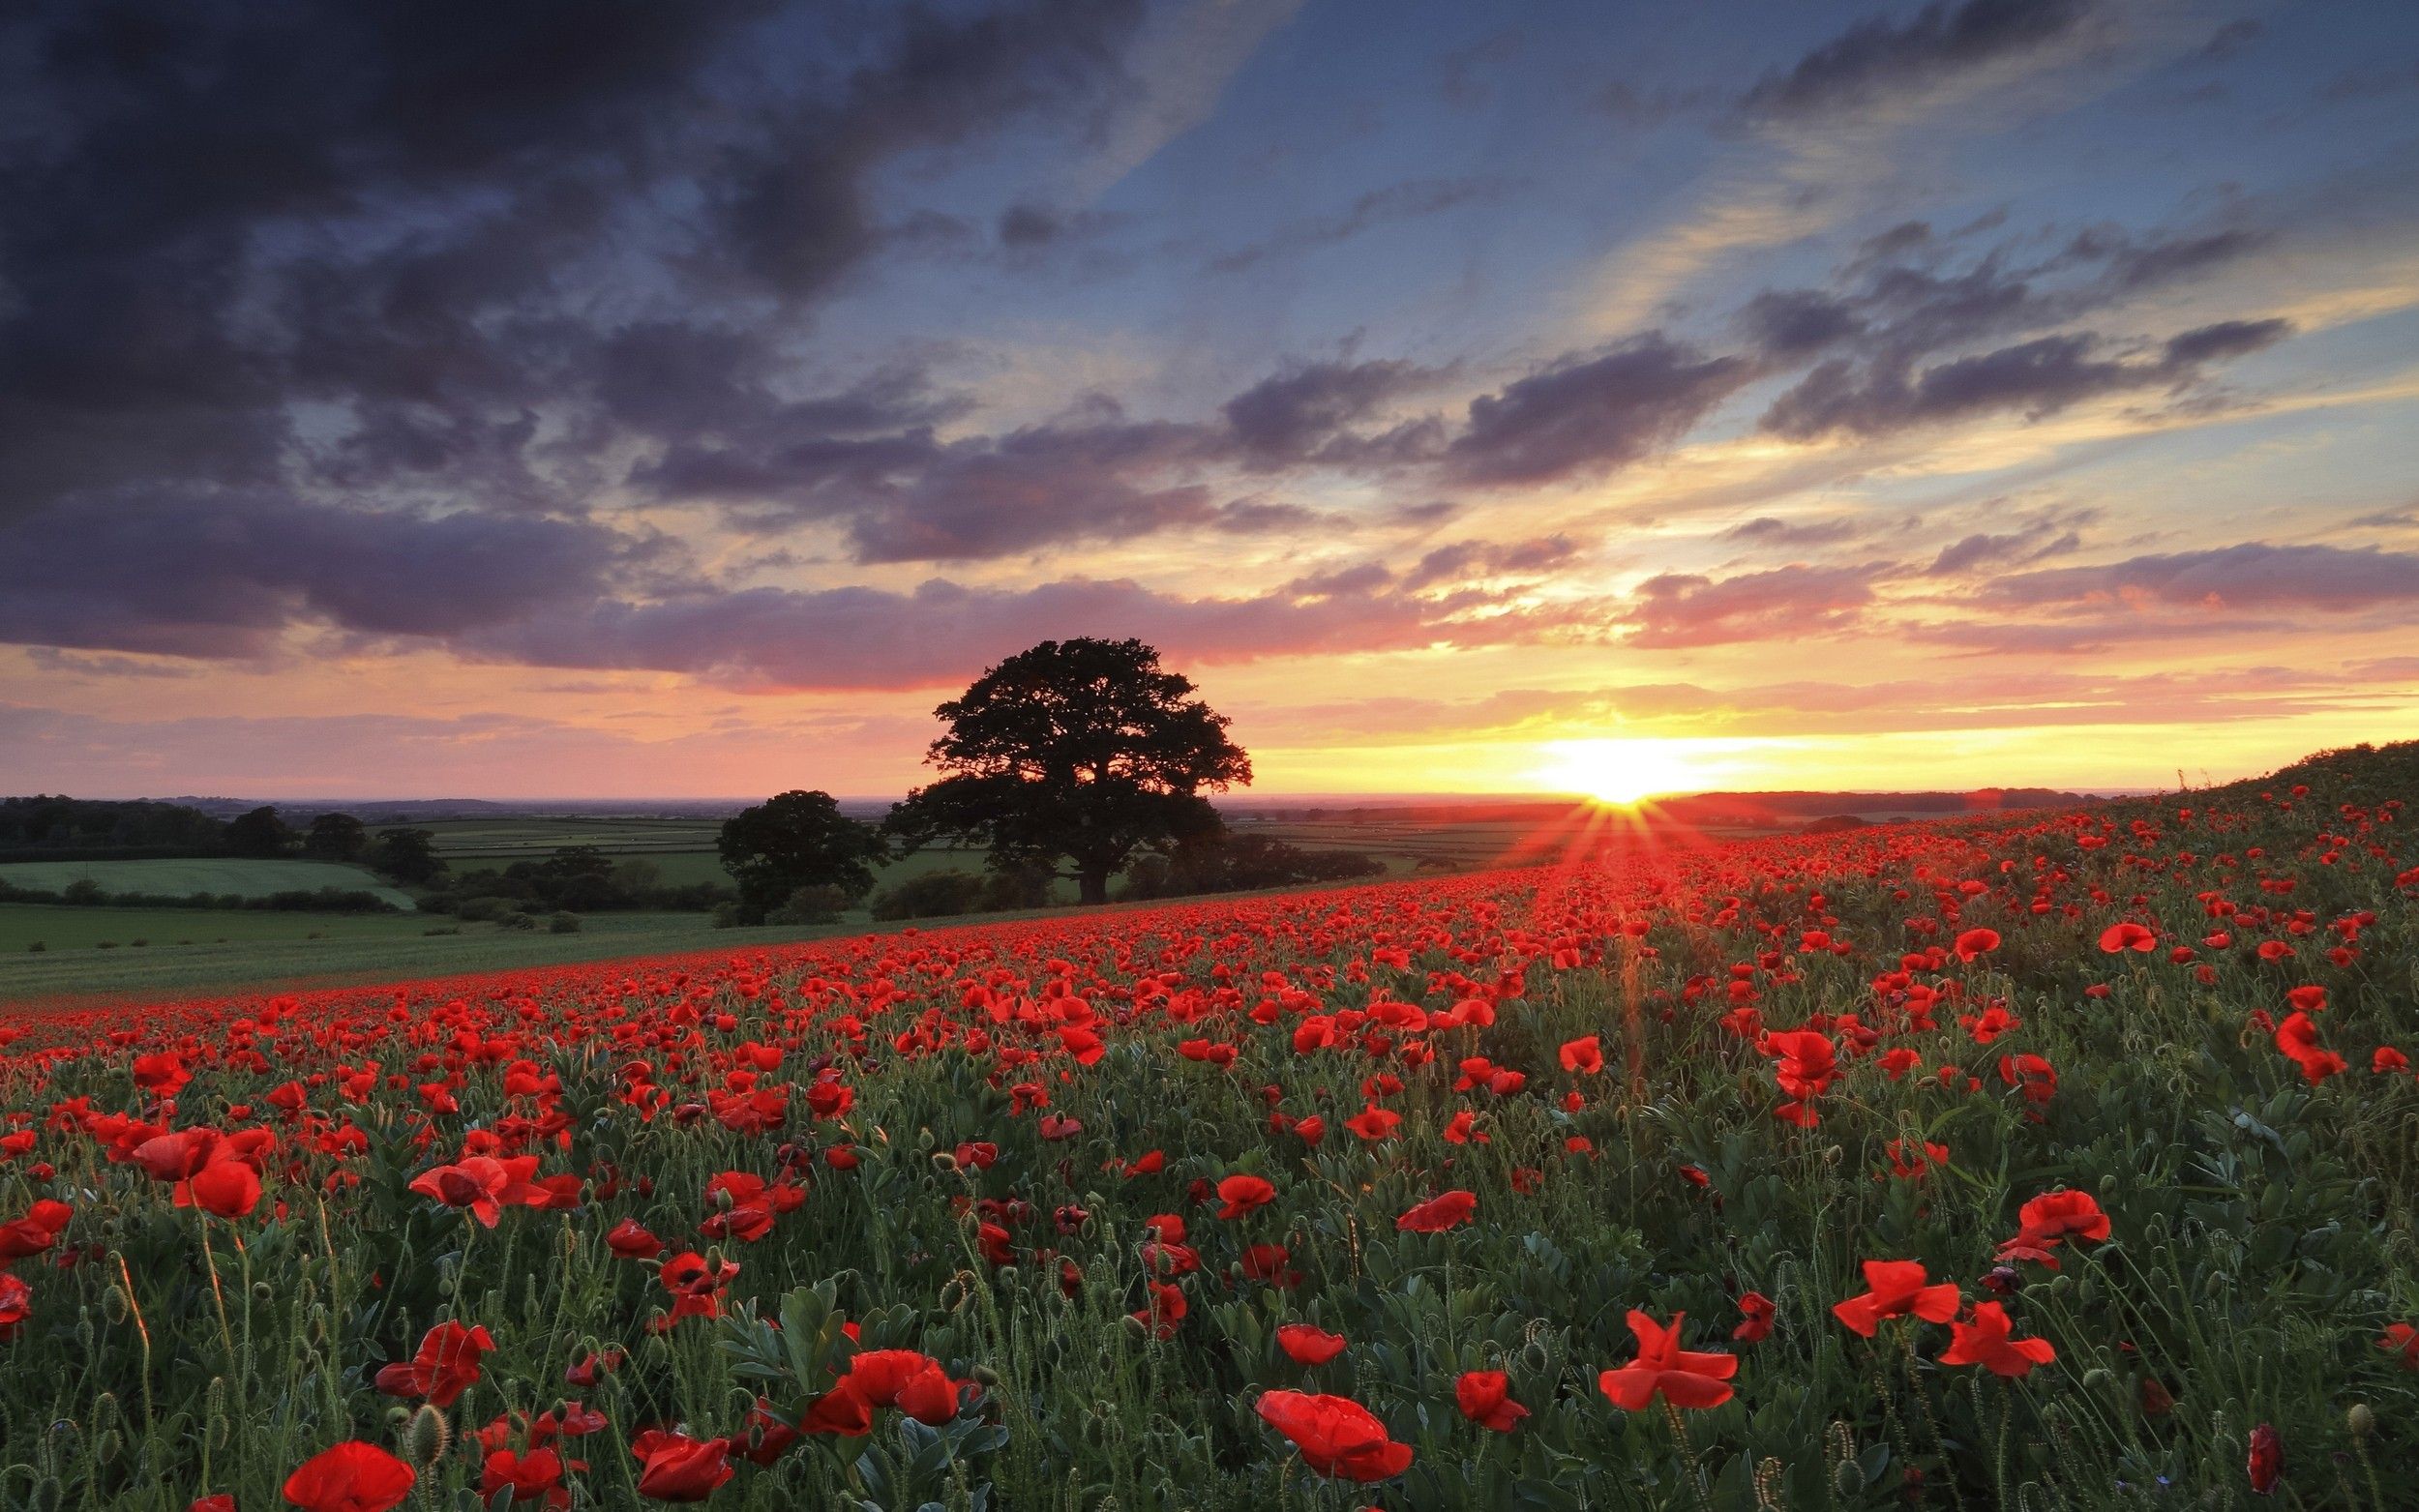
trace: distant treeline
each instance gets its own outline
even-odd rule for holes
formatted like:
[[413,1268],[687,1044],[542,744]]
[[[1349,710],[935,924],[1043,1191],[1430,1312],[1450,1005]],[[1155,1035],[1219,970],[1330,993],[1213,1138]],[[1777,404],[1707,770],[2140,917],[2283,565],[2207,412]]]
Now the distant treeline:
[[438,889],[419,902],[421,912],[450,913],[475,923],[499,918],[507,912],[527,912],[539,909],[582,912],[636,910],[706,911],[737,898],[734,888],[711,882],[665,885],[657,863],[642,857],[615,857],[589,844],[562,847],[543,861],[517,861],[499,870],[489,868],[453,874],[431,883]]
[[0,798],[0,860],[76,860],[206,856],[224,853],[225,823],[196,810],[158,801],[79,800],[64,796],[36,795]]
[[291,912],[400,912],[392,904],[371,891],[327,887],[314,890],[292,889],[262,895],[194,893],[182,895],[106,892],[91,879],[79,879],[56,890],[26,887],[0,881],[0,903],[122,908],[183,909],[232,909]]

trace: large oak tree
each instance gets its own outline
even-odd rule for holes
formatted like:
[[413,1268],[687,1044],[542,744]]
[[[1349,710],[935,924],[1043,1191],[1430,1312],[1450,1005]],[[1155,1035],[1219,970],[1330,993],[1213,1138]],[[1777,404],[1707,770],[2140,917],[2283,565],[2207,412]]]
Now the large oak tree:
[[944,839],[986,847],[993,869],[1059,868],[1062,861],[1087,904],[1106,902],[1108,881],[1136,854],[1218,829],[1222,823],[1204,794],[1251,781],[1249,757],[1226,734],[1228,720],[1196,697],[1190,680],[1161,667],[1156,650],[1139,641],[1086,638],[1043,642],[990,668],[962,697],[937,708],[947,731],[930,747],[926,761],[945,774],[894,808],[885,826],[911,848]]

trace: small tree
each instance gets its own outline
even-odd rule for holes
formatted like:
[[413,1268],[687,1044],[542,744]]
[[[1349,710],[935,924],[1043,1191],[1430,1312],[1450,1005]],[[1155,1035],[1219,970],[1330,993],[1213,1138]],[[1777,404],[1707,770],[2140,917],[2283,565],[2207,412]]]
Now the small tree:
[[284,855],[294,841],[293,831],[284,823],[274,806],[263,806],[240,815],[227,823],[223,840],[231,855],[250,858],[273,858]]
[[791,790],[746,810],[723,823],[717,845],[724,868],[732,875],[740,893],[740,923],[759,923],[802,888],[831,885],[853,903],[874,887],[873,867],[888,859],[888,845],[878,829],[841,815],[833,797],[821,791]]
[[316,859],[349,862],[359,857],[368,846],[369,841],[366,829],[361,820],[347,814],[330,813],[316,815],[312,821],[304,839],[305,853]]
[[447,863],[434,852],[433,831],[413,828],[391,828],[378,831],[376,845],[370,853],[369,861],[373,869],[407,885],[426,885],[447,871]]
[[1252,780],[1249,758],[1226,734],[1227,720],[1196,697],[1190,680],[1161,668],[1156,650],[1137,640],[1076,639],[1041,643],[990,668],[961,697],[935,711],[948,730],[931,746],[926,760],[946,774],[895,807],[885,825],[911,848],[947,837],[984,847],[994,870],[1068,868],[1085,904],[1105,903],[1109,879],[1136,854],[1223,827],[1204,793]]

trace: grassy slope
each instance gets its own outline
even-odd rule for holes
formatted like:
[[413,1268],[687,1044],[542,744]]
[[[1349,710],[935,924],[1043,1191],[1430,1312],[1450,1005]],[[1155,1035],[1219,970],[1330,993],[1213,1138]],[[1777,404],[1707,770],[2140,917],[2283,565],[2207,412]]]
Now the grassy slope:
[[0,881],[30,888],[59,891],[75,881],[89,879],[110,894],[135,893],[178,897],[200,893],[260,897],[283,891],[333,888],[373,892],[403,909],[412,906],[411,895],[390,885],[365,868],[336,862],[224,858],[188,858],[0,863]]

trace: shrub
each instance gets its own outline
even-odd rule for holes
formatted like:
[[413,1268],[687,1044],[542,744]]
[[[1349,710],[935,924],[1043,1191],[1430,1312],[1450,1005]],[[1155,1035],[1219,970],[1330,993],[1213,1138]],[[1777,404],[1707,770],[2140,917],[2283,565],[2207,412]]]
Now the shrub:
[[827,884],[801,887],[792,892],[783,904],[765,914],[764,923],[777,925],[826,924],[836,922],[851,901],[849,894],[839,886]]
[[495,921],[498,927],[505,930],[520,931],[535,930],[537,922],[533,915],[522,911],[514,910],[502,913]]
[[880,921],[950,916],[977,911],[982,907],[986,884],[984,877],[952,868],[904,879],[876,893],[868,904],[873,917]]
[[567,911],[558,911],[551,916],[548,921],[549,932],[555,934],[565,934],[579,933],[582,927],[582,921],[578,915]]

